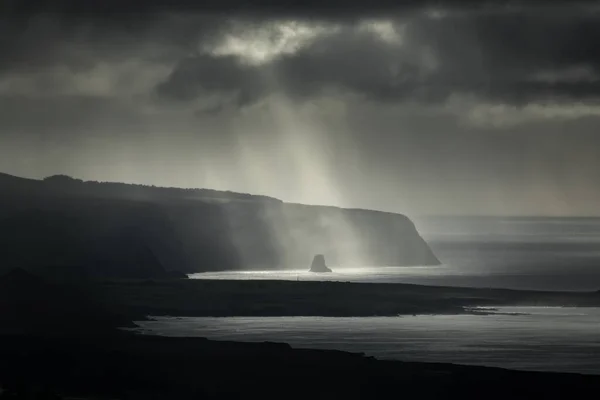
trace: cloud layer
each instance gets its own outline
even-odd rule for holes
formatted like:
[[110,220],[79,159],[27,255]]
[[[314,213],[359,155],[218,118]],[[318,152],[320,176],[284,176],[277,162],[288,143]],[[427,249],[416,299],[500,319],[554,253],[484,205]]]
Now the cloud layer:
[[[584,186],[597,178],[594,150],[600,142],[591,132],[600,114],[600,10],[590,2],[569,3],[451,2],[384,1],[368,2],[315,1],[295,2],[189,1],[101,2],[23,0],[3,2],[0,11],[0,146],[5,149],[0,169],[39,177],[47,171],[79,173],[116,179],[263,192],[294,200],[327,202],[344,197],[349,205],[424,212],[446,209],[450,213],[479,207],[480,212],[526,212],[575,181],[581,186],[574,195],[548,206],[549,212],[589,213],[600,194]],[[295,181],[307,182],[316,175],[330,176],[312,198],[291,188]],[[385,201],[370,199],[360,189],[366,184],[371,191],[384,190]],[[104,158],[118,170],[91,163]],[[325,189],[329,182],[340,183],[334,195]],[[254,177],[239,178],[241,168],[248,172],[251,164]],[[466,206],[465,198],[476,199],[476,205]],[[302,161],[292,161],[303,147]],[[101,154],[98,143],[108,146]],[[273,152],[282,154],[268,162]],[[313,167],[306,166],[314,153]],[[109,146],[121,149],[111,154]],[[448,201],[438,200],[443,192]]]
[[[252,14],[249,10],[228,16],[207,14],[213,6],[207,4],[204,14],[150,13],[154,8],[162,9],[161,2],[149,2],[135,20],[128,14],[111,18],[95,10],[79,9],[81,2],[51,2],[64,8],[62,14],[33,14],[29,17],[4,17],[0,50],[5,56],[0,64],[7,89],[7,78],[37,80],[41,90],[53,90],[43,83],[43,72],[60,75],[64,71],[76,73],[75,81],[87,72],[113,74],[112,81],[127,80],[125,64],[135,64],[138,70],[148,69],[146,86],[163,97],[175,100],[189,100],[208,95],[221,95],[242,105],[257,101],[273,92],[284,92],[292,97],[305,98],[330,90],[362,96],[374,101],[394,102],[415,101],[428,103],[443,102],[453,95],[466,95],[509,104],[524,104],[541,101],[589,101],[597,99],[600,58],[595,50],[600,40],[600,13],[588,6],[508,9],[497,4],[494,8],[433,9],[406,2],[396,7],[381,2],[381,9],[389,8],[389,18],[356,18],[350,6],[346,12],[307,20],[301,12],[320,9],[314,4],[279,9],[267,3]],[[23,10],[45,10],[44,2],[31,2],[30,7],[14,6],[16,15],[25,15]],[[178,12],[192,7],[192,3],[180,2],[173,6]],[[331,10],[338,8],[337,3],[330,3]],[[223,7],[235,9],[232,3]],[[114,7],[108,2],[106,11]]]

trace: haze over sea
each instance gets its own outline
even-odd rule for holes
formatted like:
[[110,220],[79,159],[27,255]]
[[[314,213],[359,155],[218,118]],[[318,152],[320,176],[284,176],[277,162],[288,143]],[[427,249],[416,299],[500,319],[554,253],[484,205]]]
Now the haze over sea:
[[[600,374],[600,346],[597,340],[600,324],[600,308],[560,308],[514,307],[500,309],[493,315],[426,316],[351,318],[286,317],[276,318],[163,318],[141,323],[143,328],[158,334],[180,336],[204,336],[215,339],[253,341],[277,341],[289,343],[293,346],[358,351],[381,358],[494,366],[518,369]],[[444,265],[431,267],[383,267],[347,268],[335,265],[333,274],[310,274],[306,269],[285,271],[236,271],[196,274],[191,277],[201,279],[259,279],[324,280],[391,283],[395,282],[450,286],[493,287],[544,290],[600,290],[600,218],[549,218],[437,217],[415,220],[417,227]]]
[[587,291],[600,289],[600,218],[544,218],[540,217],[522,218],[472,217],[433,217],[415,220],[417,227],[443,264],[439,266],[415,267],[380,267],[346,268],[342,266],[333,266],[334,274],[312,274],[307,272],[310,262],[309,258],[305,269],[279,271],[232,271],[195,274],[191,278],[204,279],[257,279],[322,280],[387,283],[407,283],[448,286],[493,287],[517,289]]

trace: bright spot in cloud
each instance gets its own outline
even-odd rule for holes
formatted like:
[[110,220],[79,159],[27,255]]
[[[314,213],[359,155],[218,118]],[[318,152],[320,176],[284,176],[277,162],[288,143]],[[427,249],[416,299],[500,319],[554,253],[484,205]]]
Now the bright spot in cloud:
[[283,55],[292,54],[311,43],[315,39],[322,35],[334,32],[339,28],[332,25],[317,25],[294,21],[282,21],[265,24],[258,27],[250,27],[244,26],[225,36],[214,48],[204,50],[216,56],[237,56],[250,65],[259,65],[267,63]]
[[554,103],[532,103],[522,106],[518,106],[500,103],[467,103],[460,104],[455,101],[447,104],[448,109],[462,117],[463,121],[471,125],[482,127],[505,128],[525,123],[529,123],[547,120],[571,120],[588,117],[600,117],[600,105],[594,104],[552,102]]
[[370,21],[365,21],[360,24],[359,29],[361,30],[370,32],[374,34],[381,40],[389,44],[397,45],[401,45],[403,42],[403,26],[398,26],[391,21],[369,20]]
[[447,10],[446,10],[439,8],[427,8],[424,13],[426,17],[431,19],[438,20],[448,17],[451,13]]

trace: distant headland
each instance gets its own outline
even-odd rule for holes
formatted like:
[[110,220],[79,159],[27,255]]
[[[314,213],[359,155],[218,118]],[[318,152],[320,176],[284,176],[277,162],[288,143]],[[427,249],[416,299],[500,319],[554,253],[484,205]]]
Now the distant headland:
[[335,265],[354,266],[357,262],[356,249],[360,249],[360,263],[376,266],[403,266],[438,265],[439,261],[417,231],[411,220],[403,215],[376,211],[286,203],[271,197],[206,189],[167,188],[119,183],[84,181],[62,175],[52,176],[42,180],[27,179],[0,173],[0,239],[5,250],[0,257],[1,265],[8,267],[38,268],[52,266],[65,271],[83,267],[82,276],[149,278],[207,271],[251,269],[282,269],[303,266],[315,254],[327,254],[328,261]]

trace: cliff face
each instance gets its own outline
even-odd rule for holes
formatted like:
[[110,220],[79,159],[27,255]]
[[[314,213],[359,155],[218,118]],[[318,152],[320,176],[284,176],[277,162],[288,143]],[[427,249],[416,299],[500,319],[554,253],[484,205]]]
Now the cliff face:
[[290,204],[268,197],[207,190],[189,190],[106,183],[84,182],[63,177],[39,181],[0,175],[0,241],[3,245],[0,264],[6,267],[25,267],[81,265],[95,275],[134,277],[161,276],[167,269],[190,272],[253,268],[306,268],[314,254],[324,254],[330,264],[346,266],[430,265],[439,263],[410,220],[403,215],[370,211]]
[[[363,210],[292,204],[260,204],[251,206],[231,203],[222,208],[229,221],[230,234],[234,241],[237,254],[246,264],[254,267],[276,265],[305,269],[312,259],[314,254],[323,254],[331,266],[411,266],[440,264],[423,239],[419,235],[413,223],[404,215]],[[273,259],[279,260],[274,264],[268,261]]]

